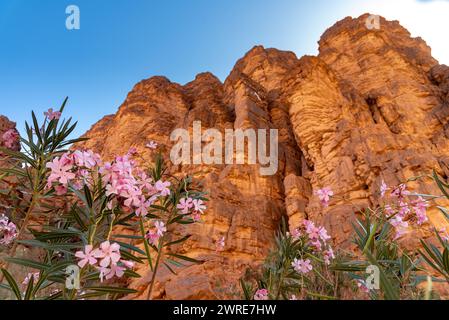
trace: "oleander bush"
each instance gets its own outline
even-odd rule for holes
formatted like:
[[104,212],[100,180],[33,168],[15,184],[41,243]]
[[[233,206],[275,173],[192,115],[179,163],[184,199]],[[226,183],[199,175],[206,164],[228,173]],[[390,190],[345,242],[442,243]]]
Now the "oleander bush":
[[[260,270],[249,270],[241,280],[241,285],[244,298],[257,300],[300,299],[339,299],[350,298],[380,300],[421,299],[439,299],[438,293],[433,290],[434,283],[449,283],[449,236],[445,228],[434,231],[440,246],[421,240],[422,247],[409,252],[400,246],[398,241],[414,227],[418,228],[428,222],[427,208],[434,204],[449,220],[449,211],[432,202],[437,199],[444,198],[449,199],[449,186],[434,171],[432,176],[424,177],[413,177],[409,181],[425,178],[433,178],[443,195],[429,195],[413,193],[407,190],[407,183],[390,188],[382,181],[379,193],[383,203],[374,209],[368,208],[358,213],[358,217],[353,224],[353,240],[355,251],[338,250],[334,253],[328,244],[331,240],[325,228],[307,220],[300,228],[288,234],[284,221],[276,238],[275,246]],[[323,206],[327,206],[334,194],[330,188],[323,188],[316,192]]]
[[[4,167],[0,169],[2,183],[5,187],[1,192],[2,211],[8,213],[0,216],[0,244],[6,257],[2,263],[0,289],[10,291],[17,300],[48,299],[113,299],[136,292],[126,287],[127,279],[141,276],[133,270],[137,264],[147,264],[152,272],[147,294],[149,300],[161,266],[174,273],[185,262],[197,264],[197,260],[176,253],[170,248],[187,240],[190,236],[176,237],[176,227],[199,222],[205,209],[205,194],[195,186],[191,177],[177,178],[167,174],[162,155],[156,152],[157,144],[153,141],[146,144],[154,153],[154,163],[138,166],[138,155],[135,149],[108,162],[90,150],[76,149],[76,143],[85,139],[68,139],[76,125],[71,119],[61,120],[67,98],[58,112],[49,109],[40,125],[37,116],[32,112],[32,124],[26,123],[26,138],[9,133],[2,138],[7,142],[0,152],[6,155]],[[17,249],[20,245],[39,250],[39,259],[17,256]],[[24,279],[15,279],[9,268],[13,264],[25,267],[30,271]],[[12,151],[13,139],[20,139],[21,151]],[[129,229],[134,232],[122,232]]]

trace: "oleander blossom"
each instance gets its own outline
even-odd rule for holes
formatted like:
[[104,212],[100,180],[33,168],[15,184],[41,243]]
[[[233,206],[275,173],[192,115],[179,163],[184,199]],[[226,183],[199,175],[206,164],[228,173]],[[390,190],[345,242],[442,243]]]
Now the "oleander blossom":
[[99,264],[101,268],[102,267],[105,268],[111,265],[117,264],[121,257],[120,252],[120,245],[116,243],[112,243],[112,244],[108,241],[104,241],[104,242],[100,244],[100,248],[96,249],[92,252],[93,257],[101,259]]
[[386,191],[389,189],[385,182],[383,181],[385,180],[382,180],[380,188],[380,192],[381,198],[384,198],[385,196]]
[[310,259],[302,260],[304,259],[299,259],[295,258],[291,264],[295,271],[302,274],[306,274],[313,270],[313,265],[312,267]]
[[216,245],[216,251],[219,252],[219,251],[223,251],[225,246],[225,237],[221,237],[221,238],[217,240]]
[[146,146],[148,148],[153,150],[157,149],[158,145],[155,141],[151,141],[147,143]]
[[27,286],[32,278],[33,278],[33,284],[36,284],[40,277],[40,273],[39,272],[35,272],[33,273],[28,273],[24,279],[22,283],[22,285]]
[[182,214],[188,214],[193,207],[194,206],[192,198],[182,198],[177,206],[177,210],[178,208]]
[[192,201],[194,213],[195,212],[203,214],[206,209],[206,206],[204,202],[200,199],[195,199],[193,200]]
[[267,289],[258,289],[254,295],[254,300],[268,300],[268,295],[269,293]]
[[321,203],[324,207],[328,207],[330,199],[334,194],[332,190],[328,187],[324,187],[324,188],[317,190],[315,193],[318,197],[319,198]]
[[145,236],[145,237],[148,241],[151,244],[155,246],[157,245],[160,238],[160,237],[157,232],[153,230],[148,230]]
[[14,223],[10,221],[8,217],[3,214],[0,217],[0,245],[4,245],[6,246],[11,244],[17,237],[18,236],[17,227]]
[[[420,226],[428,221],[427,210],[429,206],[429,202],[425,200],[422,196],[416,195],[407,190],[407,186],[403,183],[398,186],[393,188],[390,194],[390,198],[384,206],[384,213],[390,224],[395,230],[394,240],[395,240],[403,236],[407,233],[410,224],[416,223],[417,226]],[[409,199],[412,197],[417,197],[413,199]]]
[[418,225],[421,225],[429,220],[428,219],[426,212],[427,208],[429,205],[421,196],[418,196],[418,198],[412,202],[413,209],[416,215]]
[[47,110],[44,114],[49,120],[56,120],[60,119],[61,115],[62,115],[61,112],[57,111],[53,111],[53,109],[51,108]]
[[18,133],[15,129],[10,129],[5,132],[4,133],[2,136],[3,143],[5,147],[10,149],[14,148],[15,145],[18,144],[19,138],[20,137]]
[[156,232],[161,238],[167,230],[167,229],[164,222],[160,221],[155,221],[154,224],[155,230],[156,228]]
[[94,255],[93,250],[93,246],[91,245],[86,245],[84,251],[77,251],[74,256],[81,260],[77,263],[80,268],[84,268],[87,264],[91,265],[95,265],[97,262],[97,260]]

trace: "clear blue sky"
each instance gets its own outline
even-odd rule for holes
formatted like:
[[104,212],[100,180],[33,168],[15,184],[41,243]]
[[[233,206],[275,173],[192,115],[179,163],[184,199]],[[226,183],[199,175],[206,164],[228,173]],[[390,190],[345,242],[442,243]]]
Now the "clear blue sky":
[[[443,21],[432,21],[432,15],[447,7],[447,1],[385,0],[316,0],[312,1],[284,0],[276,1],[254,0],[216,1],[210,0],[170,1],[131,0],[0,0],[0,113],[17,122],[21,131],[31,109],[41,113],[50,107],[57,108],[65,96],[70,97],[67,113],[81,122],[76,133],[81,134],[104,115],[115,112],[133,86],[140,80],[156,75],[164,75],[176,82],[185,83],[192,80],[198,72],[210,71],[223,80],[227,76],[237,59],[256,44],[294,51],[298,56],[317,53],[317,42],[321,34],[336,21],[349,15],[355,16],[368,11],[385,15],[390,19],[410,20],[404,25],[425,38],[433,36],[432,29],[441,28],[449,31],[449,25]],[[81,30],[69,31],[65,28],[65,8],[71,4],[79,6],[81,13]],[[440,45],[439,57],[449,63],[443,51],[447,48],[444,38],[431,41],[432,47]],[[414,19],[412,15],[425,12],[420,6],[429,7],[429,18],[425,21]],[[394,1],[396,8],[389,8]]]

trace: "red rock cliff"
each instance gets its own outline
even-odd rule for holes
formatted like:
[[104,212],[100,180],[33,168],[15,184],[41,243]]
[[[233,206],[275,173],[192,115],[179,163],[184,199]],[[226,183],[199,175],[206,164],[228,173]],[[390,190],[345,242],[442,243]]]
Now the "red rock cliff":
[[[128,95],[116,114],[102,118],[86,135],[90,140],[83,144],[107,157],[124,153],[133,146],[146,158],[150,160],[150,152],[144,145],[154,139],[168,151],[172,144],[168,136],[176,128],[191,128],[194,120],[201,120],[203,128],[274,128],[279,130],[279,170],[274,176],[260,176],[257,165],[195,165],[171,167],[173,173],[197,173],[210,197],[205,222],[188,228],[194,235],[180,250],[205,260],[203,264],[180,269],[178,276],[161,273],[154,298],[177,299],[237,297],[237,281],[247,267],[258,265],[267,254],[282,216],[288,217],[290,228],[296,227],[305,217],[320,222],[327,226],[337,246],[348,246],[351,235],[351,221],[360,209],[377,204],[381,179],[392,185],[411,177],[435,170],[445,178],[449,173],[449,67],[442,65],[432,58],[430,49],[421,38],[413,38],[399,23],[382,20],[380,29],[369,30],[364,26],[368,14],[355,19],[347,18],[335,24],[321,37],[318,57],[305,56],[299,59],[291,52],[255,47],[239,60],[223,84],[210,73],[199,74],[194,81],[182,86],[162,77],[155,77],[139,82]],[[312,191],[324,186],[330,186],[336,194],[329,207],[323,210]],[[135,298],[144,297],[150,275],[148,269],[139,269],[144,277],[129,284],[143,293]],[[438,193],[434,185],[415,181],[411,187],[423,193]],[[215,241],[224,236],[226,240],[225,252],[215,252]],[[439,214],[430,209],[430,221],[437,225],[444,223]],[[430,235],[428,227],[415,231],[426,237]],[[413,236],[408,236],[407,243],[413,244]]]

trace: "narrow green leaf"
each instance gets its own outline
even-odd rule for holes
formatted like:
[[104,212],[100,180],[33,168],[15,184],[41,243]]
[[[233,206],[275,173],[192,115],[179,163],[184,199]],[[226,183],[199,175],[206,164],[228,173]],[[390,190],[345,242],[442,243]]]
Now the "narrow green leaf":
[[1,270],[11,289],[15,296],[16,296],[17,300],[22,300],[21,292],[20,291],[18,286],[16,282],[12,276],[7,270],[2,268]]

